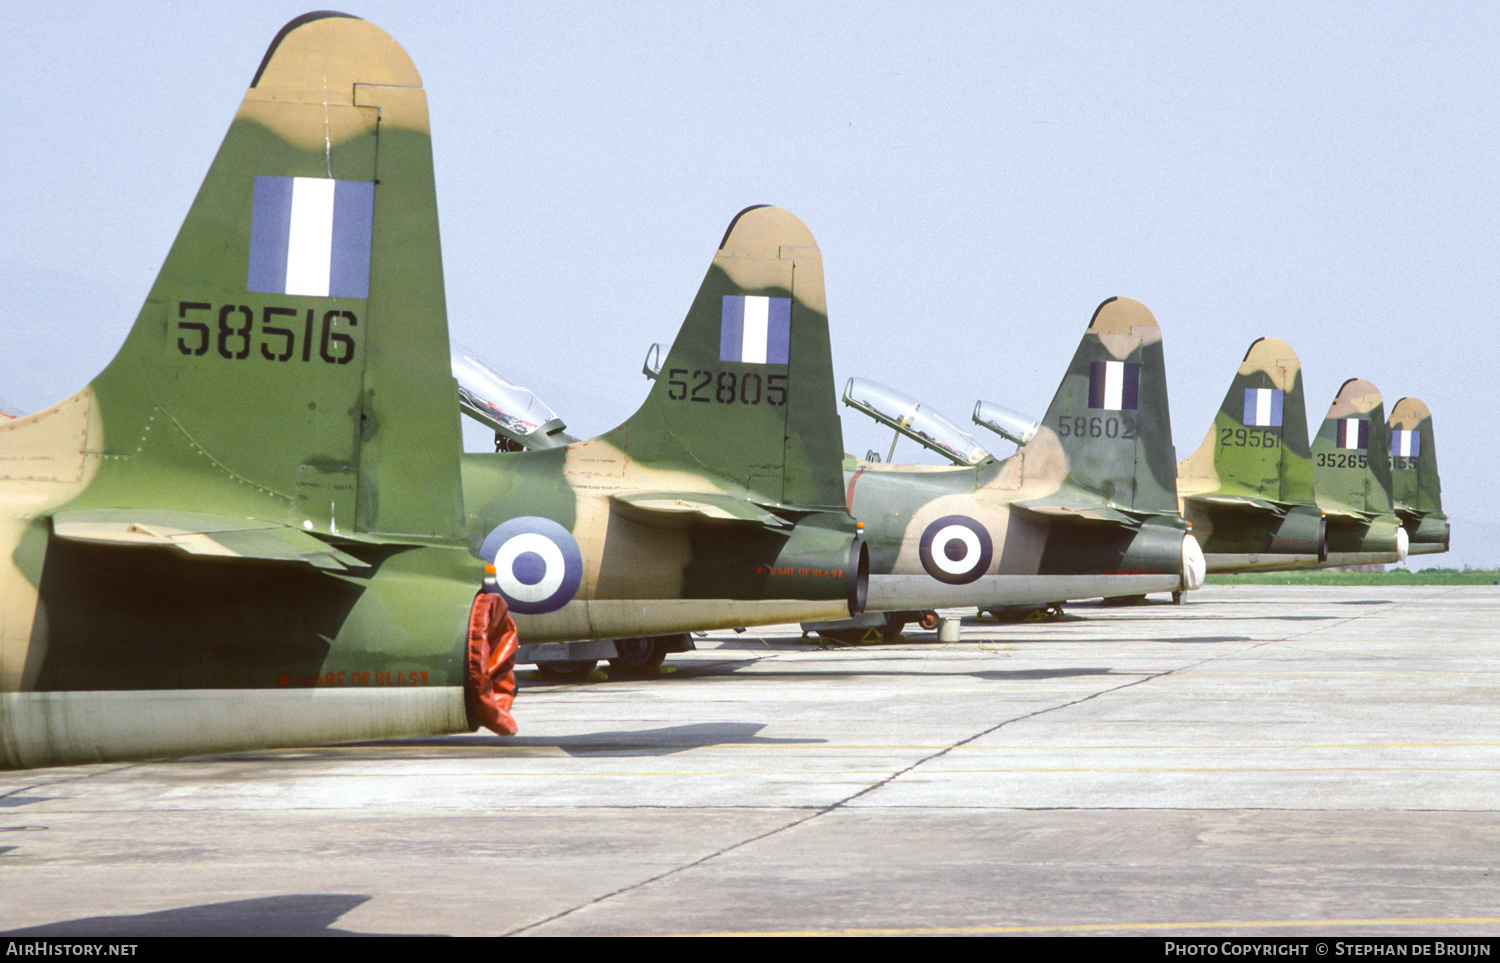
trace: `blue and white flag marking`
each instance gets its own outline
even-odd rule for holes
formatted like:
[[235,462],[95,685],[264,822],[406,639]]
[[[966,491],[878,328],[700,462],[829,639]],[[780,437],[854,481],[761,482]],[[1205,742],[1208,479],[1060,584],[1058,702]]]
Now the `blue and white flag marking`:
[[1391,442],[1392,454],[1398,457],[1409,458],[1415,458],[1420,456],[1420,431],[1402,430],[1393,430]]
[[1244,393],[1244,402],[1242,424],[1248,427],[1281,427],[1283,423],[1283,411],[1284,393],[1281,389],[1245,388]]
[[374,183],[318,178],[257,176],[255,180],[247,285],[248,292],[327,297],[368,298],[373,218]]
[[791,299],[759,296],[738,296],[724,295],[722,304],[720,360],[762,364],[788,364],[789,358]]
[[1089,408],[1107,410],[1138,410],[1138,400],[1140,365],[1136,363],[1109,361],[1101,362],[1091,362],[1090,375]]
[[1367,449],[1369,444],[1369,421],[1365,419],[1352,418],[1338,420],[1336,424],[1336,446],[1341,449]]

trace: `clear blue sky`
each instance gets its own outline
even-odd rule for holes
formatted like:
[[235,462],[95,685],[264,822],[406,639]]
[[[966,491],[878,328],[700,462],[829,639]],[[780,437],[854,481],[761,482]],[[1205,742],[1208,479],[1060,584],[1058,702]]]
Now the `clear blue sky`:
[[[1489,428],[1500,345],[1495,306],[1500,4],[1153,4],[732,3],[374,4],[346,8],[382,26],[407,48],[422,74],[431,104],[451,323],[455,337],[543,396],[580,435],[604,431],[633,411],[647,389],[638,369],[648,343],[672,338],[730,217],[749,203],[778,203],[806,221],[824,252],[838,381],[857,374],[904,388],[965,424],[976,396],[1041,415],[1096,303],[1117,293],[1143,300],[1164,327],[1178,455],[1197,447],[1249,342],[1264,334],[1286,339],[1301,355],[1314,429],[1343,380],[1357,375],[1376,383],[1388,403],[1415,394],[1432,408],[1455,552],[1432,563],[1500,563],[1500,464]],[[76,391],[107,362],[129,327],[268,42],[303,5],[235,3],[7,5],[0,66],[12,118],[0,147],[8,188],[0,205],[0,400],[29,411]],[[846,411],[846,448],[886,450],[890,435]]]

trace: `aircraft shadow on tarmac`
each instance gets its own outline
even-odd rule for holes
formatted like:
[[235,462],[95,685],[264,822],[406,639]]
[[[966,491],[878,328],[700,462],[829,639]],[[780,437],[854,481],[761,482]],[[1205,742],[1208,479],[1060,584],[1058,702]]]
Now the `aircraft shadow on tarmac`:
[[217,903],[201,904],[145,914],[89,917],[5,931],[1,935],[12,937],[151,937],[196,936],[222,937],[239,936],[355,936],[388,934],[367,934],[333,928],[333,924],[343,915],[371,899],[369,895],[341,894],[293,894]]
[[344,749],[366,747],[413,748],[433,747],[448,750],[467,748],[483,751],[493,750],[559,749],[571,756],[623,755],[638,756],[666,755],[723,745],[814,745],[827,743],[826,739],[772,738],[757,735],[766,725],[757,723],[701,723],[631,730],[609,731],[554,737],[501,737],[481,732],[472,735],[408,739],[350,744]]
[[[56,798],[49,796],[23,796],[16,793],[5,797],[0,797],[0,809],[11,809]],[[40,828],[28,826],[6,826],[0,827],[0,831],[14,832]],[[13,845],[0,846],[0,857],[5,855],[21,847]]]
[[1250,637],[1238,636],[1199,636],[1197,637],[1167,638],[1156,640],[1162,642],[1173,644],[1210,644],[1236,642],[1245,642],[1260,641]]
[[972,677],[989,681],[1006,681],[1037,680],[1107,675],[1111,674],[1112,670],[1107,668],[1080,668],[1078,669],[1043,669],[1008,671],[999,670],[964,673]]
[[644,756],[667,755],[709,747],[729,745],[817,745],[826,743],[827,739],[789,738],[771,738],[758,735],[765,725],[756,723],[702,723],[648,729],[590,733],[556,738],[540,738],[514,737],[503,741],[506,746],[524,745],[554,747],[562,750],[571,756]]
[[[777,671],[774,676],[778,681],[799,679],[813,682],[862,677],[910,677],[910,650],[880,652],[880,647],[871,647],[868,658],[891,662],[893,667],[874,669],[867,667],[846,670],[797,672],[793,671]],[[943,672],[924,669],[920,674],[926,679],[947,677],[954,678],[970,678],[991,681],[1032,680],[1107,675],[1117,671],[1109,667],[1077,667],[1069,668],[1018,670],[988,670]],[[1251,641],[1247,639],[1214,638],[1193,640],[1163,640],[1168,641]]]
[[57,797],[45,796],[26,796],[14,793],[4,797],[0,797],[0,809],[14,808],[39,802],[46,801]]
[[[1167,637],[1155,638],[1148,636],[1135,641],[1156,642],[1171,644],[1210,644],[1232,642],[1248,642],[1257,640],[1243,636],[1209,636]],[[1007,647],[1033,644],[1052,643],[1072,643],[1087,645],[1099,640],[1061,639],[1032,636],[1030,637],[999,637],[981,640],[964,640],[968,642],[982,642],[992,644],[999,644]],[[1123,637],[1104,641],[1124,641]]]
[[[944,676],[972,678],[993,681],[1033,680],[1104,675],[1110,674],[1113,670],[1107,667],[1083,667],[1076,668],[1017,670],[1013,671],[999,670],[964,671],[948,673],[925,671],[921,674],[927,678]],[[810,681],[827,680],[840,677],[858,677],[888,675],[910,676],[910,670],[894,669],[887,671],[871,671],[866,668],[848,671],[786,672],[777,671],[775,678],[779,680],[803,678]],[[909,653],[894,653],[889,653],[893,660],[909,661]],[[760,740],[779,742],[796,740]],[[871,653],[872,657],[879,651],[877,647]]]

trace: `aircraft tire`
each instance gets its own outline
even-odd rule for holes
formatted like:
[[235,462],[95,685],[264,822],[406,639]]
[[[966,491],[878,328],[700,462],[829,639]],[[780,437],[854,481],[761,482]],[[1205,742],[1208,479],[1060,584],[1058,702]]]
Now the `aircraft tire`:
[[919,623],[922,628],[929,631],[936,630],[941,622],[937,612],[929,610],[921,613]]
[[645,674],[655,669],[663,663],[667,654],[659,639],[655,637],[618,639],[614,642],[619,656],[608,660],[611,668],[622,674]]
[[547,681],[570,682],[581,681],[587,678],[597,665],[597,660],[571,660],[569,661],[556,661],[537,663],[537,669],[540,676]]

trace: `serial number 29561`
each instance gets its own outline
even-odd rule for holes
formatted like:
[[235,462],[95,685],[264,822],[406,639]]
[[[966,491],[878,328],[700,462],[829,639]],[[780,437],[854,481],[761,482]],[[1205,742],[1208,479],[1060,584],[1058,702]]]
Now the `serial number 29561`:
[[1279,447],[1280,439],[1277,433],[1272,429],[1236,428],[1220,428],[1219,445],[1225,447],[1274,448]]

